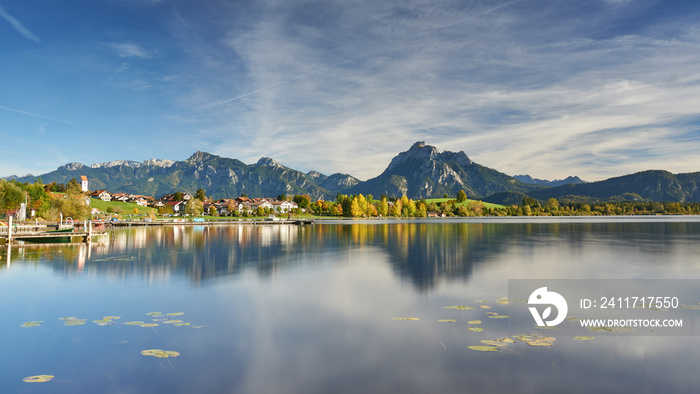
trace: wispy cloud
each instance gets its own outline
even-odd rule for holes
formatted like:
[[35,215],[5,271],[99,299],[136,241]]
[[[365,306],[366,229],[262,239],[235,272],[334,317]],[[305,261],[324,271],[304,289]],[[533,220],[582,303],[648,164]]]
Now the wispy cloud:
[[0,17],[1,17],[11,24],[13,28],[17,31],[24,37],[28,39],[37,43],[41,43],[40,39],[33,33],[28,29],[18,20],[11,15],[0,5]]
[[132,43],[111,43],[106,45],[118,56],[125,58],[150,58],[154,56],[154,54],[146,50],[140,46],[136,44]]
[[69,120],[68,120],[52,116],[39,114],[26,111],[10,107],[5,107],[7,106],[0,105],[0,109],[3,110],[20,114],[32,117],[68,124],[74,124]]

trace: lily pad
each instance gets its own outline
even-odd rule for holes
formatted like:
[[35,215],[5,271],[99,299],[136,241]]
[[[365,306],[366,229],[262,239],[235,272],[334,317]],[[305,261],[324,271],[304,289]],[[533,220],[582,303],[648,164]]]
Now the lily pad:
[[498,342],[507,343],[515,343],[515,340],[511,339],[513,338],[509,338],[505,337],[507,338],[501,338],[497,339]]
[[499,347],[495,346],[469,346],[469,349],[477,351],[486,352],[494,352],[499,350]]
[[485,305],[481,305],[480,308],[485,309],[491,309],[491,306]]
[[480,320],[472,320],[467,322],[468,324],[477,325],[482,324],[482,321]]
[[442,308],[448,309],[467,310],[474,310],[474,308],[469,306],[461,305],[453,305],[451,306],[447,306]]
[[505,319],[510,317],[507,315],[491,315],[493,316],[489,316],[489,318],[496,319]]
[[437,321],[440,322],[451,323],[455,323],[458,321],[454,319],[441,319]]
[[181,323],[184,321],[180,320],[166,320],[168,321],[163,321],[163,324],[174,324]]
[[420,318],[414,317],[394,317],[391,319],[396,320],[400,320],[415,321],[420,320]]
[[25,322],[19,327],[27,328],[38,327],[44,321],[31,321],[27,322]]
[[483,300],[476,300],[473,302],[482,303],[486,303],[489,301]]
[[477,332],[482,332],[485,330],[481,327],[468,327],[469,332],[470,331]]
[[53,375],[38,375],[34,376],[30,376],[23,378],[23,381],[29,383],[36,383],[47,382],[51,380],[56,376]]
[[145,350],[141,351],[141,354],[145,356],[151,356],[159,358],[165,358],[176,357],[180,355],[180,353],[176,351],[166,351],[159,349],[147,349],[149,350]]
[[146,313],[146,315],[151,316],[155,316],[163,314],[160,312],[148,312],[150,313]]
[[172,316],[179,316],[184,314],[184,312],[174,312],[172,313],[168,313],[165,315]]
[[552,337],[542,337],[531,340],[527,342],[530,346],[534,346],[545,347],[552,346],[556,340],[556,338]]
[[503,347],[507,346],[507,344],[505,343],[494,340],[481,340],[480,342],[486,345],[492,346]]
[[146,323],[142,321],[141,321],[131,321],[123,323],[126,325],[141,325]]
[[140,327],[155,327],[160,325],[156,323],[143,323],[145,324],[140,324]]
[[594,337],[588,336],[577,336],[573,338],[574,340],[587,341],[594,340]]
[[191,323],[184,322],[182,323],[177,323],[173,325],[175,326],[189,326],[190,324]]

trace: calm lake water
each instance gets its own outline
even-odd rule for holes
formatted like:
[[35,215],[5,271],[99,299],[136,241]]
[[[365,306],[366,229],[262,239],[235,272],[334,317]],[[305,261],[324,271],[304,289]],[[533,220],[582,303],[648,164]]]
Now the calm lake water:
[[[565,279],[700,279],[700,218],[675,217],[638,219],[563,219],[323,221],[311,226],[238,226],[129,228],[116,231],[109,243],[98,245],[11,247],[0,248],[0,299],[2,303],[0,392],[5,393],[540,393],[592,393],[623,392],[700,393],[700,336],[666,337],[596,334],[593,341],[577,341],[563,332],[511,332],[508,319],[490,319],[486,312],[508,314],[509,305],[498,304],[498,297],[508,297],[508,279],[560,278]],[[532,347],[519,340],[497,352],[481,352],[468,349],[486,339],[509,337],[518,334],[546,335],[558,338],[552,347]],[[191,324],[178,326],[157,318],[154,328],[124,324],[133,321],[153,322],[149,312],[182,313],[168,318]],[[148,348],[180,352],[177,358],[158,358],[139,354]],[[24,377],[45,374],[56,376],[46,383],[24,383]],[[86,319],[86,324],[65,327],[63,317]],[[107,316],[120,316],[103,327],[93,322]],[[451,305],[471,305],[475,310],[444,309]],[[20,327],[29,321],[42,321],[37,327]],[[394,317],[419,317],[419,321],[398,320]],[[468,331],[469,326],[483,327],[483,332]],[[442,323],[439,319],[455,319],[456,323]],[[481,319],[480,326],[466,323]]]

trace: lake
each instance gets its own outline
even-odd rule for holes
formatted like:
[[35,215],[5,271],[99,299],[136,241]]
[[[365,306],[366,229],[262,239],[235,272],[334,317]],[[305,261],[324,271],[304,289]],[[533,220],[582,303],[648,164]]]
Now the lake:
[[[0,248],[0,298],[3,306],[0,393],[465,393],[598,393],[603,392],[700,393],[700,340],[698,336],[660,336],[607,332],[591,334],[595,340],[574,340],[567,330],[540,330],[528,321],[528,332],[513,331],[513,318],[491,318],[497,314],[508,316],[517,301],[508,299],[509,279],[700,279],[700,217],[654,217],[646,218],[538,218],[431,220],[318,221],[313,226],[191,226],[118,229],[106,244],[59,246],[16,246]],[[496,352],[475,351],[469,348],[497,338],[514,338]],[[532,346],[514,336],[521,334],[540,339],[557,338],[551,346]],[[49,382],[25,383],[22,378],[44,374],[56,376]],[[166,358],[140,354],[151,349],[177,352]],[[700,288],[687,287],[682,290],[700,302]],[[698,310],[687,310],[691,322],[697,322]],[[475,309],[451,309],[447,306],[465,306]]]

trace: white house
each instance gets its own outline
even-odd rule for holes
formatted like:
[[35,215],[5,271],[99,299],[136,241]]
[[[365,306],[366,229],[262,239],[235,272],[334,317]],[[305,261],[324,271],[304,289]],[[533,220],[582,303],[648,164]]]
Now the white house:
[[112,195],[108,192],[105,190],[100,190],[93,192],[91,195],[92,198],[98,198],[103,201],[109,201],[112,199]]
[[264,200],[262,201],[258,201],[243,203],[243,207],[241,207],[249,213],[249,214],[255,212],[258,208],[262,208],[273,209],[273,204],[268,201]]
[[298,204],[292,201],[275,201],[271,203],[273,206],[275,214],[276,213],[286,213],[292,211],[290,210],[298,209]]

